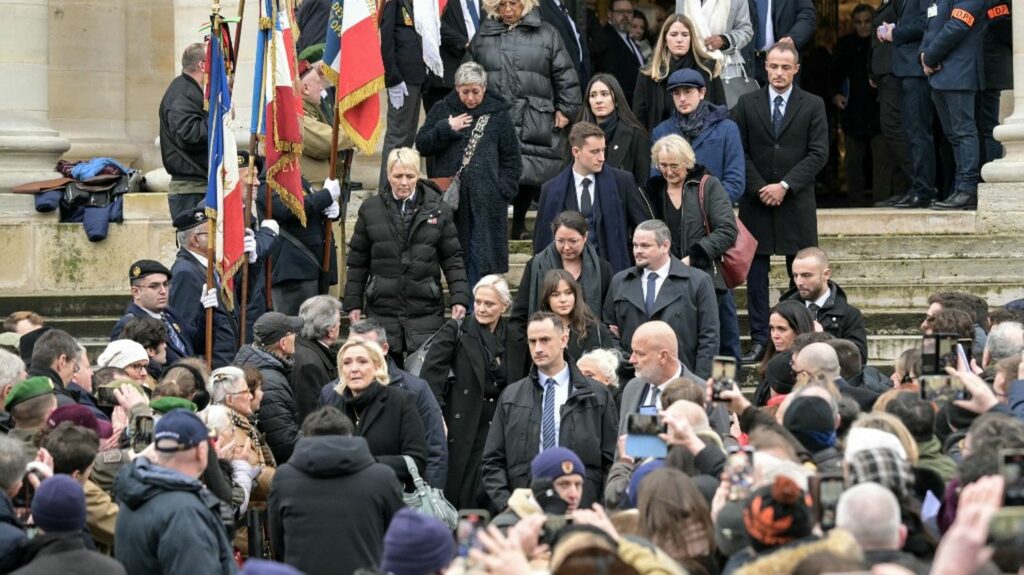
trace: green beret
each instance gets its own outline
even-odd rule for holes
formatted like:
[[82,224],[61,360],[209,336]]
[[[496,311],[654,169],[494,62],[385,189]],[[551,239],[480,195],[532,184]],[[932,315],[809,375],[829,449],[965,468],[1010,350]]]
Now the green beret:
[[6,399],[4,406],[6,411],[10,412],[13,407],[23,402],[33,398],[49,394],[54,394],[54,388],[53,384],[49,378],[44,376],[36,376],[25,379],[14,386]]
[[173,409],[184,409],[194,413],[197,411],[197,406],[192,402],[185,399],[171,396],[164,396],[152,401],[150,405],[154,412],[162,415]]
[[298,55],[297,60],[304,61],[313,64],[323,59],[325,48],[325,43],[321,42],[321,43],[310,45]]

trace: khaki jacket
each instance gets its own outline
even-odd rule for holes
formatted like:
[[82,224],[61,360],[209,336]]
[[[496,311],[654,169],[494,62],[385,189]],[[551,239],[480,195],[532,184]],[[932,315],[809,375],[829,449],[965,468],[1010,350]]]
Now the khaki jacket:
[[119,507],[113,501],[109,494],[92,481],[87,479],[84,488],[87,512],[86,523],[99,551],[106,554],[110,554],[114,543],[114,536]]
[[[303,100],[303,133],[302,154],[300,158],[300,165],[302,176],[306,178],[314,188],[319,189],[329,173],[332,132],[331,119],[325,117],[317,106]],[[339,136],[337,150],[339,151],[351,148],[353,144],[344,131],[339,131]]]

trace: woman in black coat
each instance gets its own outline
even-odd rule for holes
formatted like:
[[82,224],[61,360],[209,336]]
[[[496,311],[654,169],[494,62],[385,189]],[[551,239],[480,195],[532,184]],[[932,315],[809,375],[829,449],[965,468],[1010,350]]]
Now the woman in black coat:
[[717,105],[726,105],[724,85],[720,77],[719,64],[707,54],[689,19],[681,14],[674,14],[667,19],[662,28],[649,64],[640,71],[633,98],[633,111],[649,132],[670,116],[674,108],[673,99],[666,91],[666,79],[674,72],[684,67],[694,69],[703,75],[707,86],[706,100]]
[[[657,140],[652,150],[652,161],[657,163],[662,175],[652,177],[648,183],[648,192],[656,218],[666,223],[672,235],[672,254],[684,262],[709,274],[714,282],[719,311],[720,333],[720,353],[737,357],[740,351],[738,319],[734,302],[720,269],[722,255],[735,244],[738,231],[731,201],[721,182],[696,162],[694,151],[682,136],[670,135]],[[700,202],[702,181],[704,200]]]
[[355,425],[356,435],[365,439],[375,460],[392,468],[409,491],[413,485],[404,456],[411,457],[421,478],[425,468],[427,451],[424,427],[417,410],[414,397],[404,390],[386,386],[390,380],[384,353],[376,343],[350,340],[338,352],[338,385],[325,387],[320,397],[320,406],[330,405],[336,407],[348,416]]
[[602,73],[592,76],[585,92],[586,103],[583,107],[578,121],[590,122],[601,127],[605,134],[606,152],[605,164],[632,173],[639,187],[643,187],[650,174],[650,154],[651,140],[646,129],[631,111],[626,97],[617,79],[609,74]]
[[475,287],[473,315],[463,322],[449,321],[438,333],[431,345],[420,374],[429,384],[441,407],[448,431],[449,464],[445,496],[457,508],[485,507],[486,498],[481,487],[480,470],[484,446],[498,397],[509,382],[507,375],[508,363],[506,349],[507,325],[502,315],[509,306],[511,297],[507,283],[498,275],[485,276]]
[[[468,285],[472,286],[484,275],[508,272],[508,251],[507,208],[516,195],[522,167],[518,140],[507,103],[499,93],[487,91],[487,73],[476,62],[465,62],[455,73],[455,90],[431,108],[423,125],[416,137],[416,147],[422,155],[434,158],[432,176],[451,177],[460,171],[460,200],[455,215],[456,227],[467,270]],[[472,153],[470,163],[463,167],[464,156],[472,135],[480,124],[484,127]]]
[[431,181],[419,178],[420,155],[410,147],[393,149],[387,159],[388,183],[379,194],[365,201],[360,207],[353,236],[349,246],[348,273],[342,306],[353,324],[364,315],[378,319],[387,330],[390,353],[400,367],[405,354],[418,348],[423,341],[444,324],[444,301],[440,276],[443,269],[451,296],[452,316],[457,319],[463,317],[468,303],[468,292],[462,254],[451,208],[441,200],[441,193]]
[[521,143],[523,170],[514,206],[512,237],[517,238],[526,232],[525,217],[530,204],[542,184],[556,175],[563,167],[570,119],[578,116],[581,99],[580,81],[567,50],[555,28],[542,21],[537,0],[502,1],[484,0],[483,5],[488,15],[481,23],[469,49],[472,59],[482,65],[487,73],[491,89],[505,97],[511,105],[511,116]]

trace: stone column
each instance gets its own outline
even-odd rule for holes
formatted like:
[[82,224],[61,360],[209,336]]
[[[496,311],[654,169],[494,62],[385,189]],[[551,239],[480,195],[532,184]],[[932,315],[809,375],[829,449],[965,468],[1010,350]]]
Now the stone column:
[[[4,16],[4,31],[0,35],[0,99],[0,192],[6,192],[13,186],[30,181],[57,177],[54,168],[56,162],[69,147],[68,141],[52,128],[49,119],[48,72],[48,29],[49,25],[48,0],[0,0],[0,11]],[[0,208],[5,214],[20,213],[26,210],[31,214],[31,197],[15,197],[6,193],[0,193]]]
[[1014,29],[1013,40],[1013,70],[1014,76],[1013,111],[994,131],[994,137],[1004,145],[1005,157],[982,166],[982,175],[985,182],[979,188],[978,231],[984,233],[1013,233],[1024,231],[1024,156],[1024,0],[1013,0],[1011,9]]
[[72,143],[66,157],[77,160],[95,157],[112,157],[127,165],[133,164],[139,155],[137,147],[129,141],[126,131],[126,50],[136,49],[126,43],[126,0],[50,0],[51,23],[49,29],[50,70],[49,74],[51,123]]

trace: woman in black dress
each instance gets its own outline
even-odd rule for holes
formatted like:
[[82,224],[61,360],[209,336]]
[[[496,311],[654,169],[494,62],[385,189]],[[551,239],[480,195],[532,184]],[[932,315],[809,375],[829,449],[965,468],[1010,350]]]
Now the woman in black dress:
[[650,175],[650,153],[651,141],[647,130],[630,110],[628,101],[617,79],[610,74],[600,73],[592,77],[584,94],[587,103],[582,109],[579,120],[598,125],[605,132],[606,154],[606,164],[633,174],[638,186],[643,186]]
[[547,271],[541,291],[540,306],[541,311],[549,311],[557,315],[569,328],[570,335],[567,352],[573,363],[589,351],[600,348],[617,348],[619,344],[618,340],[602,322],[591,311],[584,301],[582,288],[569,272],[563,269]]
[[473,314],[462,322],[451,320],[444,325],[432,341],[420,374],[429,384],[441,408],[448,432],[449,463],[445,497],[457,508],[478,508],[484,506],[485,499],[480,482],[480,468],[484,446],[498,397],[507,384],[506,323],[502,316],[511,304],[511,297],[507,283],[499,275],[487,275],[474,286]]

